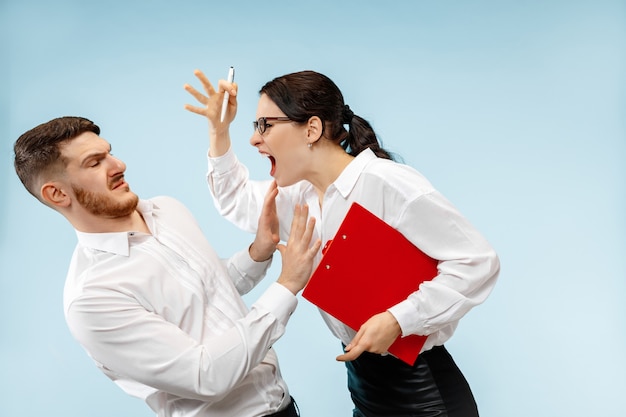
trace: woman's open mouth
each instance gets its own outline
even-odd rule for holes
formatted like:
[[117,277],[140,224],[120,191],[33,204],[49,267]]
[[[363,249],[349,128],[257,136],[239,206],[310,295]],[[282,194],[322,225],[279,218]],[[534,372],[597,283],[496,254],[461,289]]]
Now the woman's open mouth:
[[268,155],[268,157],[271,163],[271,167],[270,174],[273,178],[274,175],[276,170],[276,161],[274,157]]
[[274,176],[276,169],[276,161],[274,157],[273,156],[269,154],[264,152],[260,152],[263,156],[268,158],[271,164],[270,172],[270,176]]

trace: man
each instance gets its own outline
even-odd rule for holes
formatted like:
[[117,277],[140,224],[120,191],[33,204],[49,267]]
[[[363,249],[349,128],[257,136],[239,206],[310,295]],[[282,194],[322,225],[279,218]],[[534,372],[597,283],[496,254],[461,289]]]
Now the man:
[[[257,234],[251,246],[226,261],[220,260],[203,235],[194,218],[180,202],[168,197],[140,200],[131,190],[124,177],[126,165],[111,154],[111,145],[100,136],[100,128],[88,119],[77,117],[61,117],[38,126],[19,137],[14,146],[16,171],[27,190],[43,203],[64,215],[76,230],[78,241],[70,266],[64,292],[65,315],[70,330],[103,372],[129,394],[142,398],[160,416],[298,416],[271,345],[285,332],[285,326],[296,305],[296,295],[305,285],[311,272],[313,258],[320,245],[319,241],[310,244],[315,219],[308,219],[308,207],[296,207],[290,238],[285,246],[278,243],[278,221],[275,210],[276,185],[267,195]],[[280,276],[248,311],[240,295],[255,286],[264,275],[277,246],[282,255],[283,267]]]

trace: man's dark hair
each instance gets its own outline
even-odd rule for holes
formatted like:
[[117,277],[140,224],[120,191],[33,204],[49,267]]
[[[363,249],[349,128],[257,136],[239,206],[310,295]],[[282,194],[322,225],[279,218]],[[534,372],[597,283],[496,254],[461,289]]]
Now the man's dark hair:
[[42,181],[52,174],[60,171],[65,168],[66,163],[62,158],[59,145],[76,137],[85,132],[91,132],[100,135],[100,128],[87,118],[66,116],[54,119],[48,122],[39,125],[21,135],[14,144],[14,166],[17,174],[26,189],[34,196],[40,200],[39,191]]

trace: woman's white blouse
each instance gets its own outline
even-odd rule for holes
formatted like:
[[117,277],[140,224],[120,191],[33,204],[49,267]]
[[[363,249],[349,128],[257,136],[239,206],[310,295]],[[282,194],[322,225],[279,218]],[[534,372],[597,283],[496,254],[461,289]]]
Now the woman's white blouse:
[[[499,274],[499,260],[494,250],[487,241],[451,203],[432,186],[428,180],[413,168],[390,160],[378,158],[368,149],[359,154],[327,189],[321,207],[317,193],[310,183],[303,181],[292,186],[280,188],[277,200],[281,239],[287,241],[295,204],[308,203],[310,215],[317,219],[314,239],[319,236],[323,244],[333,237],[352,203],[357,202],[398,230],[417,247],[432,258],[439,260],[438,275],[430,281],[425,282],[405,300],[388,309],[400,324],[403,336],[412,334],[428,335],[423,351],[442,344],[452,336],[460,319],[473,307],[483,302],[492,290]],[[207,179],[215,204],[221,215],[242,229],[251,232],[255,232],[266,191],[272,181],[251,181],[246,166],[240,164],[232,149],[219,158],[208,158],[209,164]],[[321,314],[331,330],[345,345],[350,342],[356,332],[322,311]],[[359,261],[359,254],[353,254],[354,263]],[[346,302],[351,303],[350,295],[346,293]],[[322,257],[318,253],[316,265]],[[394,277],[388,277],[390,283]]]

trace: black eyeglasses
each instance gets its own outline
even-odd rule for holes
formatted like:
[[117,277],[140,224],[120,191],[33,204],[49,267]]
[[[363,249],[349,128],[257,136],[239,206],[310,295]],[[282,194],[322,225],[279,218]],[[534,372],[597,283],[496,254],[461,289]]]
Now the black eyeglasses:
[[261,117],[253,122],[254,129],[256,129],[261,135],[268,129],[266,128],[270,127],[274,125],[266,122],[271,121],[282,122],[291,121],[290,117]]

